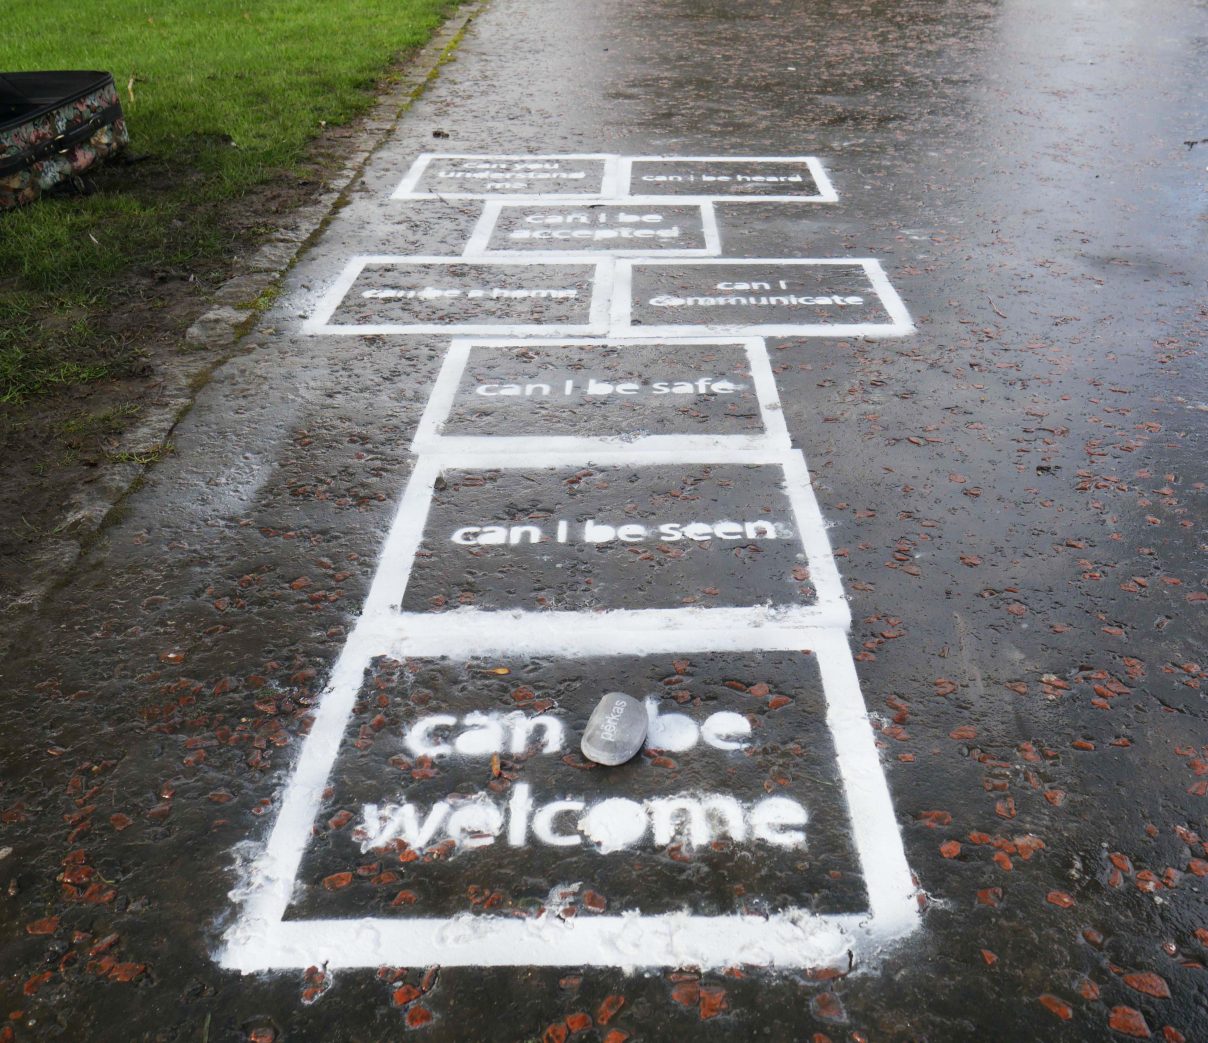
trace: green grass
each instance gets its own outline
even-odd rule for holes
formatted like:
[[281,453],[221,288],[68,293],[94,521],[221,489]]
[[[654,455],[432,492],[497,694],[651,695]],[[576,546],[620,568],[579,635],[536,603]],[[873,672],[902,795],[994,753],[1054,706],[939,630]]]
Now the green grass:
[[0,70],[101,69],[114,73],[131,132],[131,153],[151,157],[133,166],[114,166],[97,177],[99,191],[89,196],[48,199],[0,216],[0,402],[13,403],[70,384],[114,374],[138,355],[135,346],[107,343],[95,320],[97,309],[121,307],[130,275],[220,269],[232,246],[220,220],[223,206],[300,164],[307,143],[326,126],[347,122],[372,104],[374,87],[393,59],[425,43],[455,0],[86,0],[5,0],[0,47]]

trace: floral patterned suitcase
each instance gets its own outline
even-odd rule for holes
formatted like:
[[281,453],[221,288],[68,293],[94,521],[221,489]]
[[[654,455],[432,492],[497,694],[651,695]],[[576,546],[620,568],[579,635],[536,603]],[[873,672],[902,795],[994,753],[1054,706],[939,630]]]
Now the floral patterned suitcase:
[[0,73],[0,211],[36,200],[43,192],[71,179],[126,146],[129,139],[119,98],[111,74],[94,71]]

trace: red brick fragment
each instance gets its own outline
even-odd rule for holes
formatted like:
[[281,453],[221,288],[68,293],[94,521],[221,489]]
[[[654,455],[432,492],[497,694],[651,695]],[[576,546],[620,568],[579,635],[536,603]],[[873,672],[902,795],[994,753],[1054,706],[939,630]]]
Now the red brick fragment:
[[700,984],[692,980],[678,985],[671,991],[671,997],[673,1001],[683,1006],[696,1007],[700,999]]
[[433,1015],[428,1008],[421,1006],[414,1006],[406,1013],[405,1022],[409,1028],[418,1028],[428,1024],[433,1021]]
[[1079,984],[1078,989],[1080,995],[1085,999],[1089,1001],[1094,1001],[1100,999],[1100,989],[1098,985],[1088,978],[1084,978]]
[[1186,1038],[1180,1031],[1169,1025],[1163,1027],[1162,1038],[1169,1043],[1186,1043]]
[[977,896],[978,903],[992,907],[997,907],[1001,901],[1003,896],[1003,892],[1001,888],[989,888],[978,891]]
[[53,934],[58,927],[60,918],[56,915],[27,923],[25,929],[31,935],[44,935]]
[[1154,972],[1135,972],[1123,976],[1124,983],[1134,990],[1156,998],[1169,998],[1171,994],[1168,986],[1165,980]]
[[987,966],[993,966],[998,962],[998,958],[996,954],[986,949],[981,949],[980,953],[983,960]]
[[84,902],[101,905],[109,903],[116,898],[117,892],[115,888],[110,888],[99,882],[90,885],[81,896]]
[[567,1016],[565,1023],[572,1033],[584,1031],[592,1026],[592,1020],[591,1016],[583,1012],[576,1012]]
[[1019,856],[1025,861],[1029,860],[1034,853],[1045,848],[1046,844],[1041,838],[1032,834],[1028,834],[1015,839],[1015,845]]
[[614,994],[606,997],[601,1003],[596,1012],[596,1022],[601,1025],[607,1025],[625,1004],[625,996]]
[[89,949],[89,957],[96,957],[106,952],[116,944],[121,937],[116,933],[112,933],[102,938]]
[[1070,1005],[1056,996],[1049,994],[1044,994],[1039,997],[1039,1002],[1054,1015],[1063,1021],[1067,1021],[1072,1018],[1073,1012]]
[[949,734],[949,738],[956,740],[971,740],[976,738],[978,733],[977,728],[971,725],[962,725],[952,730]]
[[53,972],[46,971],[32,976],[24,983],[23,990],[24,995],[29,996],[37,995],[36,994],[43,984],[51,979]]
[[1141,1012],[1133,1008],[1121,1005],[1113,1008],[1109,1016],[1109,1026],[1115,1031],[1131,1037],[1144,1039],[1150,1038],[1151,1034],[1147,1024]]
[[133,824],[133,820],[128,816],[122,813],[116,813],[111,815],[109,820],[111,825],[114,830],[119,832],[124,830]]
[[542,1036],[542,1043],[564,1043],[569,1034],[568,1030],[563,1022],[558,1022],[548,1026]]
[[1063,891],[1053,890],[1046,895],[1046,899],[1049,903],[1064,909],[1072,908],[1076,903],[1072,896]]
[[349,885],[353,879],[353,872],[341,872],[327,876],[322,882],[325,889],[332,891],[341,889]]
[[947,840],[940,847],[940,853],[946,859],[952,859],[957,857],[961,853],[962,847],[960,843],[954,840]]
[[1137,873],[1136,878],[1134,882],[1137,889],[1145,893],[1152,893],[1160,889],[1162,885],[1156,875],[1151,870],[1143,870]]
[[920,811],[916,817],[929,828],[935,828],[950,825],[952,821],[952,816],[950,812],[939,810]]
[[718,1016],[728,1009],[728,1003],[726,990],[719,986],[700,986],[700,993],[699,1012],[701,1020],[708,1020]]
[[392,997],[392,1003],[396,1006],[402,1007],[410,1003],[422,995],[421,991],[413,985],[409,984],[404,984],[393,992]]
[[844,1022],[847,1018],[846,1012],[838,996],[834,992],[820,992],[811,999],[811,1009],[815,1016],[822,1020],[833,1022]]
[[142,975],[146,970],[146,964],[132,962],[116,963],[108,972],[108,977],[113,980],[121,982],[130,982]]
[[618,1029],[614,1029],[609,1031],[607,1035],[603,1039],[602,1043],[625,1043],[629,1038],[629,1033]]

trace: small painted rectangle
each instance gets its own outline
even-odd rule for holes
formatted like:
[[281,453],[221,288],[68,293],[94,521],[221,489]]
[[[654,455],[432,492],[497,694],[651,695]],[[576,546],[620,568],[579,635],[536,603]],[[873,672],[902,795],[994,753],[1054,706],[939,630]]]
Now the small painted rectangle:
[[914,329],[908,312],[876,259],[662,260],[621,260],[617,262],[611,329],[612,336],[689,336],[695,334],[724,335],[730,333],[779,336],[902,336]]
[[535,196],[550,198],[611,195],[615,192],[617,158],[600,154],[536,155],[480,155],[430,153],[419,156],[393,194],[393,199],[480,199]]
[[622,159],[621,179],[630,197],[670,196],[708,198],[728,202],[756,201],[761,202],[835,202],[838,198],[820,161],[814,157],[636,157]]
[[[526,657],[374,659],[347,724],[297,877],[286,920],[470,918],[462,930],[488,929],[488,918],[527,919],[675,914],[714,917],[867,914],[869,897],[855,839],[817,654],[812,651],[720,653],[688,649],[678,654],[530,659]],[[627,764],[605,769],[586,761],[578,749],[586,720],[602,695],[622,691],[644,704],[649,728],[645,749]]]
[[449,351],[413,443],[414,452],[461,450],[497,453],[505,449],[586,449],[595,444],[631,450],[722,447],[789,448],[768,357],[761,339],[728,341],[653,343],[584,341],[527,343],[456,341]]
[[464,255],[553,254],[583,254],[606,253],[618,256],[668,255],[673,256],[715,256],[720,253],[720,240],[711,203],[512,203],[488,202],[465,248]]
[[516,459],[511,466],[445,466],[433,485],[423,533],[401,604],[404,613],[446,615],[464,607],[489,612],[566,612],[768,606],[787,609],[816,603],[817,591],[804,543],[819,523],[812,517],[799,518],[780,464],[711,463],[667,465],[568,462],[538,468]]
[[588,335],[602,333],[607,322],[608,276],[602,273],[601,262],[541,262],[529,259],[511,261],[469,260],[461,258],[376,256],[354,258],[303,327],[305,332],[358,334],[455,332],[512,335],[543,333],[555,335]]

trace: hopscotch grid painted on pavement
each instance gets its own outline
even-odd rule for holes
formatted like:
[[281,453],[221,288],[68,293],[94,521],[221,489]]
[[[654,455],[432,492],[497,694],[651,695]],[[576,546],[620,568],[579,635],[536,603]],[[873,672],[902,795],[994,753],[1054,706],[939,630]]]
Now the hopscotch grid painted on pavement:
[[[516,259],[371,256],[353,258],[304,329],[313,333],[460,332],[479,335],[453,338],[411,446],[418,457],[390,528],[363,609],[334,667],[285,790],[275,825],[238,898],[242,907],[218,959],[242,972],[291,967],[582,965],[712,967],[746,963],[798,967],[834,964],[911,932],[919,923],[914,887],[848,642],[850,612],[804,456],[790,447],[764,339],[773,327],[631,327],[629,284],[634,265],[710,263],[862,266],[891,319],[894,335],[911,332],[913,322],[874,259],[700,260],[620,259],[598,252],[573,258],[581,266],[595,266],[588,326],[440,324],[341,326],[328,324],[365,266],[373,264],[550,264],[548,255],[527,254]],[[868,900],[868,912],[820,914],[801,907],[767,916],[670,914],[580,917],[568,925],[553,915],[520,919],[498,916],[286,920],[305,851],[367,670],[378,656],[470,658],[487,652],[567,656],[806,650],[818,662],[826,713]],[[444,472],[460,469],[537,470],[593,465],[643,468],[700,463],[777,466],[816,594],[815,604],[561,612],[461,608],[445,613],[403,612],[402,603],[424,536],[436,484]],[[443,431],[473,348],[517,346],[568,350],[592,345],[634,351],[652,340],[684,347],[741,346],[747,360],[762,430],[755,434],[603,436],[526,436],[444,435]],[[630,188],[634,162],[708,162],[711,158],[585,156],[491,157],[487,159],[602,161],[600,196],[616,201],[619,188]],[[583,201],[577,194],[490,196],[417,193],[430,162],[443,156],[421,155],[395,192],[394,198],[487,198],[496,202]],[[771,163],[806,163],[826,202],[837,197],[820,163],[809,157],[764,157]],[[500,206],[480,220],[478,246],[487,243]],[[669,206],[697,200],[671,192],[648,200]],[[716,163],[757,162],[749,157],[716,157]],[[746,201],[778,201],[772,196],[750,196]]]

